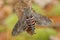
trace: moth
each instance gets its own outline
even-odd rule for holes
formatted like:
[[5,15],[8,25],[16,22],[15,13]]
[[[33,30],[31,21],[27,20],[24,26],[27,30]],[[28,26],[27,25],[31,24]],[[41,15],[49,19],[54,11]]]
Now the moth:
[[45,16],[37,14],[36,12],[33,12],[27,8],[24,8],[24,11],[22,16],[20,20],[18,20],[18,21],[13,29],[12,34],[15,35],[16,35],[22,32],[22,31],[26,31],[30,34],[34,34],[35,27],[35,23],[36,24],[43,26],[49,26],[51,24],[51,20]]
[[[28,4],[26,4],[24,0],[20,0],[20,2],[18,1],[18,3],[14,5],[18,5],[17,7],[15,7],[16,9],[15,10],[17,12],[17,15],[18,13],[22,13],[22,15],[20,19],[19,14],[18,17],[19,17],[19,19],[15,25],[14,28],[13,27],[12,34],[14,36],[17,35],[22,32],[25,31],[31,35],[35,34],[35,31],[34,31],[35,30],[35,24],[37,24],[42,26],[48,26],[51,25],[52,21],[47,17],[40,14],[38,14],[32,10],[32,7],[31,6],[28,6]],[[19,5],[19,4],[21,4]],[[23,4],[25,4],[23,5]],[[28,2],[28,1],[27,2]],[[25,5],[25,6],[24,6]],[[21,6],[22,6],[22,7]],[[16,10],[17,10],[17,11]],[[22,11],[22,12],[21,12]]]

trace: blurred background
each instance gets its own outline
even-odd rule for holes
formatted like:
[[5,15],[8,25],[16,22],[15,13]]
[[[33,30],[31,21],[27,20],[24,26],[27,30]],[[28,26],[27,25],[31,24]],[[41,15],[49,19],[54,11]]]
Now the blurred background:
[[[49,18],[53,21],[53,25],[55,26],[51,26],[51,28],[46,28],[48,27],[44,28],[46,27],[42,27],[38,25],[36,25],[36,29],[35,30],[36,34],[32,35],[30,35],[26,32],[22,32],[22,33],[16,36],[12,36],[11,34],[12,30],[14,27],[14,26],[18,20],[18,18],[15,12],[13,12],[12,2],[13,4],[14,0],[0,0],[0,40],[60,40],[60,0],[32,0],[32,6],[33,10],[37,11],[36,12]],[[59,25],[59,27],[57,26],[56,25]]]

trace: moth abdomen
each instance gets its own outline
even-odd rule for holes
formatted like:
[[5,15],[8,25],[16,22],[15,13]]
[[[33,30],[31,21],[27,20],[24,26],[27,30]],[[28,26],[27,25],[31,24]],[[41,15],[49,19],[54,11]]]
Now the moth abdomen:
[[31,15],[27,20],[26,18],[26,22],[28,26],[28,29],[26,30],[29,34],[33,35],[35,32],[34,33],[35,27],[35,21],[33,16]]

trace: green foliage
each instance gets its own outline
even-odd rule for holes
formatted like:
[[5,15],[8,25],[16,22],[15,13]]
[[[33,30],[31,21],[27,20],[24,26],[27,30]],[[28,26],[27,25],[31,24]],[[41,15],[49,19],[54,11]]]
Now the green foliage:
[[60,3],[54,7],[48,15],[49,16],[60,16]]
[[36,29],[35,32],[37,33],[32,36],[31,37],[29,40],[49,40],[49,36],[54,35],[58,34],[57,33],[55,30],[47,28],[42,28],[40,29]]
[[14,37],[13,40],[49,40],[49,36],[53,35],[53,36],[57,34],[57,32],[55,30],[47,28],[42,28],[40,29],[36,29],[35,32],[37,34],[31,35],[30,35],[26,32],[24,32],[19,35]]
[[34,10],[38,13],[42,15],[46,15],[41,7],[34,3],[32,5],[33,10]]
[[[48,16],[60,16],[60,3],[59,3],[51,10],[52,11],[48,13]],[[36,4],[35,5],[33,2],[32,7],[37,13],[44,15],[46,15],[44,12],[44,11],[41,7]]]
[[0,32],[5,32],[6,31],[6,27],[5,27],[1,25],[0,26]]
[[18,20],[18,18],[16,14],[13,14],[11,15],[5,20],[6,24],[9,29],[13,29],[14,26]]

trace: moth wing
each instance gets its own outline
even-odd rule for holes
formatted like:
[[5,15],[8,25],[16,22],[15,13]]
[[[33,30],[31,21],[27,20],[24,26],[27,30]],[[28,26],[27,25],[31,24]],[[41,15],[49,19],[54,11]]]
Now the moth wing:
[[27,26],[26,23],[25,19],[26,21],[24,13],[19,21],[18,19],[18,21],[15,25],[12,31],[12,35],[17,35],[23,31],[24,31]]
[[43,26],[47,26],[51,25],[52,22],[51,19],[50,19],[47,17],[40,14],[36,14],[38,13],[32,11],[32,14],[35,18],[36,22],[36,24]]

